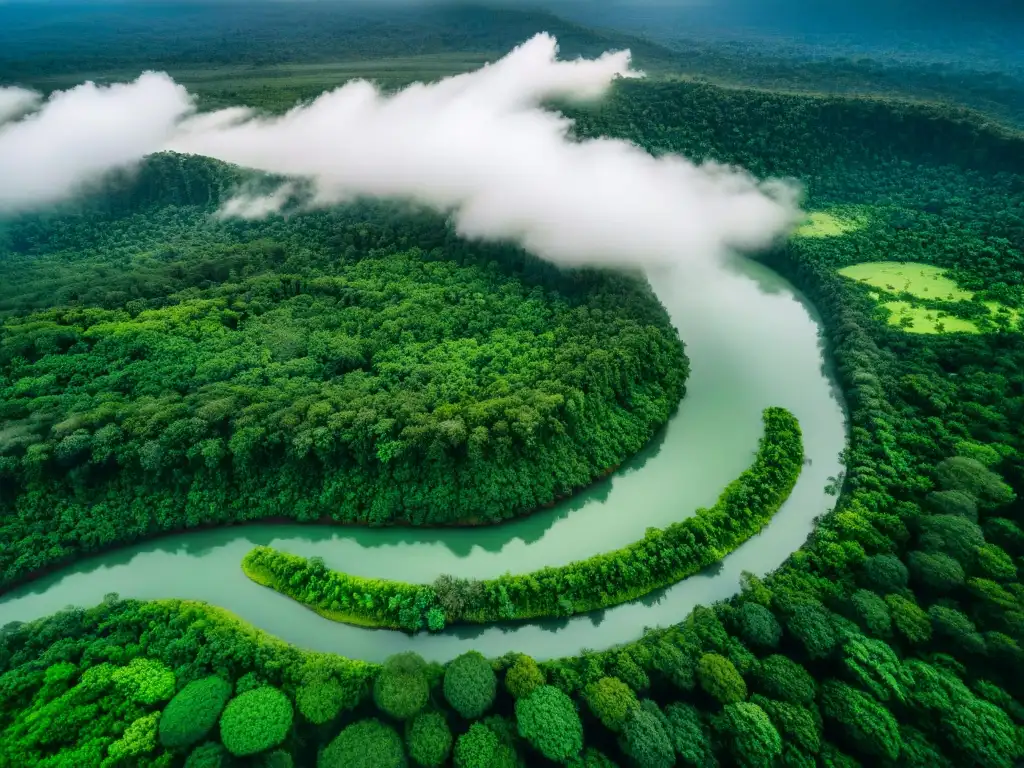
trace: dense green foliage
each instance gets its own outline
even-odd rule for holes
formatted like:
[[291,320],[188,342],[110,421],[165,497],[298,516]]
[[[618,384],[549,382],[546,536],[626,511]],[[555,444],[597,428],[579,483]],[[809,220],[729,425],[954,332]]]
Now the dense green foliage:
[[424,661],[417,655],[410,652],[393,656],[387,661],[374,681],[373,692],[374,701],[379,709],[397,720],[407,720],[421,711],[428,701],[430,691]]
[[360,720],[348,726],[322,751],[317,762],[318,768],[404,768],[406,761],[401,739],[394,729],[375,719]]
[[[485,623],[494,621],[563,616],[607,607],[631,600],[686,578],[720,559],[764,527],[786,499],[795,484],[803,463],[803,447],[799,422],[782,408],[768,408],[763,412],[764,430],[753,465],[726,487],[716,504],[664,529],[649,528],[643,539],[624,548],[558,567],[548,567],[528,574],[508,575],[476,583],[444,578],[429,586],[356,576],[327,569],[321,558],[306,559],[261,546],[250,551],[242,562],[248,577],[310,606],[328,618],[364,625],[415,631],[425,627],[434,632],[459,621]],[[457,591],[462,599],[453,601],[449,593]],[[460,607],[457,613],[450,612],[454,601]]]
[[442,714],[435,712],[420,714],[412,721],[408,735],[409,755],[415,763],[426,768],[436,768],[446,761],[451,751],[453,738],[451,731]]
[[231,694],[231,684],[216,675],[189,683],[177,693],[164,710],[159,720],[159,737],[162,744],[169,748],[178,748],[194,744],[202,740],[215,726]]
[[[837,510],[822,519],[808,544],[765,580],[748,577],[740,594],[626,646],[542,663],[539,670],[517,653],[493,662],[504,682],[485,721],[468,722],[449,712],[448,724],[458,744],[489,750],[489,761],[515,758],[531,766],[551,760],[586,766],[639,765],[870,766],[1014,768],[1024,756],[1019,735],[1024,722],[1024,591],[1018,580],[1024,560],[1024,432],[1024,339],[1017,333],[913,335],[889,324],[868,289],[836,274],[839,266],[882,258],[930,263],[949,269],[960,285],[1017,308],[1024,304],[1024,142],[940,109],[902,107],[888,103],[718,90],[705,85],[624,83],[605,106],[576,110],[578,133],[627,135],[648,148],[744,164],[757,172],[803,178],[812,208],[856,207],[866,226],[833,238],[799,238],[765,257],[772,267],[792,279],[818,306],[849,410],[850,442]],[[186,683],[216,675],[247,691],[273,685],[291,700],[313,680],[332,680],[351,703],[321,727],[297,717],[283,746],[299,764],[400,766],[407,760],[398,721],[410,717],[405,743],[425,709],[445,704],[443,672],[419,660],[402,659],[381,669],[327,655],[305,653],[237,625],[212,608],[176,603],[110,602],[69,612],[0,633],[0,763],[35,766],[94,765],[121,758],[144,765],[179,764],[189,750],[166,751],[155,716]],[[590,699],[606,687],[624,698],[623,685],[639,700],[616,732],[615,708],[591,708]],[[386,679],[402,669],[418,692],[409,702],[382,683],[374,715],[368,695],[371,678]],[[227,765],[224,747],[214,741],[191,748],[188,765]],[[6,307],[15,322],[46,307]],[[38,269],[23,259],[11,275]],[[57,291],[41,287],[32,302]],[[393,723],[362,724],[376,716]]]
[[0,235],[0,532],[0,585],[83,554],[169,530],[283,516],[305,521],[432,524],[497,521],[548,504],[610,471],[642,447],[670,415],[682,394],[688,366],[677,335],[641,277],[584,270],[563,272],[509,247],[472,246],[456,238],[439,216],[369,205],[258,223],[218,222],[207,215],[234,174],[211,161],[158,155],[140,172],[81,213],[17,218]]
[[563,692],[557,688],[545,685],[536,689],[527,697],[517,700],[515,710],[519,734],[533,745],[542,755],[555,762],[565,762],[582,750],[582,726],[573,701]]
[[285,739],[292,725],[293,709],[288,697],[278,689],[270,686],[264,686],[242,693],[230,701],[221,716],[220,725],[221,739],[228,751],[237,756],[246,756],[265,751],[278,745]]
[[446,668],[443,681],[443,688],[446,699],[453,709],[463,717],[469,719],[476,719],[482,716],[494,702],[497,685],[496,675],[489,662],[478,652],[470,651],[454,659]]

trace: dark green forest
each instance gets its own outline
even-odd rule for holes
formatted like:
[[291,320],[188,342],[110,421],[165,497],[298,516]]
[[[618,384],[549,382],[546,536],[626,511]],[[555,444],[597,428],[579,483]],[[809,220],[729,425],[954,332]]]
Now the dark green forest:
[[[653,152],[738,163],[758,174],[799,178],[810,210],[856,210],[865,226],[835,237],[799,237],[760,258],[808,295],[821,313],[826,340],[849,411],[849,444],[837,507],[780,569],[763,579],[747,576],[740,594],[609,650],[541,662],[515,653],[491,661],[470,652],[442,666],[402,653],[380,666],[302,651],[244,626],[214,606],[115,597],[0,632],[0,766],[670,766],[1012,768],[1024,759],[1024,336],[1002,326],[981,334],[911,334],[888,323],[868,287],[839,276],[841,266],[868,261],[915,261],[946,268],[977,299],[1024,307],[1024,137],[954,108],[732,89],[697,82],[621,82],[599,107],[565,109],[577,120],[576,134],[625,136]],[[374,386],[388,386],[422,407],[424,430],[390,436],[438,462],[476,460],[470,453],[470,424],[486,425],[489,450],[514,452],[531,434],[507,431],[511,447],[493,437],[492,422],[470,420],[486,397],[536,397],[517,404],[523,414],[561,393],[559,417],[525,423],[550,430],[523,452],[524,461],[549,461],[571,478],[608,470],[619,458],[584,464],[595,433],[627,456],[673,408],[686,373],[680,346],[662,311],[640,278],[587,271],[561,272],[509,248],[465,246],[434,217],[376,204],[263,223],[210,222],[206,215],[235,171],[189,158],[159,157],[84,213],[57,212],[6,223],[0,295],[3,313],[3,540],[7,582],[101,544],[149,534],[168,521],[226,523],[244,510],[229,505],[246,484],[228,434],[245,407],[265,431],[245,455],[282,464],[278,495],[318,462],[348,460],[344,471],[369,483],[374,462],[388,466],[364,441],[379,422],[354,420],[332,454],[295,438],[315,430],[317,401],[341,415],[347,397],[363,397],[397,421]],[[515,388],[496,393],[468,350],[435,370],[446,385],[433,391],[426,345],[518,353]],[[464,447],[426,414],[464,400]],[[359,326],[360,309],[420,318],[410,340],[385,323]],[[225,506],[190,506],[217,489],[196,484],[216,470],[231,473]],[[574,421],[567,394],[589,381],[596,410]],[[314,520],[320,513],[308,493],[284,497]],[[490,494],[502,481],[487,464],[486,481],[459,491]],[[132,478],[149,503],[131,504],[118,478]],[[378,372],[348,364],[401,354]],[[318,356],[315,331],[345,343]],[[613,343],[623,356],[586,363]],[[110,527],[77,525],[86,510]],[[574,484],[551,485],[549,499]],[[66,361],[92,361],[84,373]]]
[[[259,223],[219,222],[212,218],[221,181],[206,160],[161,155],[88,213],[28,216],[8,221],[1,298],[5,318],[0,333],[0,414],[5,422],[0,450],[0,563],[5,583],[78,556],[170,530],[278,517],[352,523],[475,524],[498,521],[555,501],[610,471],[641,448],[671,414],[683,393],[688,365],[676,333],[642,277],[589,270],[563,271],[508,247],[487,248],[459,241],[439,216],[368,205]],[[155,187],[164,198],[148,203]]]

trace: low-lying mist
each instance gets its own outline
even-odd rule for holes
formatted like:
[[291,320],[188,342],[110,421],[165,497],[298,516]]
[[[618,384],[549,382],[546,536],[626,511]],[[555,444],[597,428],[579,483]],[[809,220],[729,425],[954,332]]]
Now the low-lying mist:
[[631,69],[629,51],[607,53],[594,60],[558,61],[556,39],[540,33],[492,65],[430,84],[416,84],[388,95],[366,81],[353,81],[283,115],[270,117],[242,107],[198,115],[193,98],[166,74],[146,73],[132,83],[103,86],[87,83],[44,100],[25,90],[0,88],[0,213],[30,210],[82,193],[84,187],[114,170],[133,166],[149,153],[167,150],[203,155],[263,171],[303,179],[312,192],[297,199],[292,184],[258,197],[242,191],[220,209],[219,216],[261,217],[302,208],[324,206],[364,196],[410,200],[448,214],[461,235],[471,238],[515,241],[541,257],[563,264],[605,264],[713,266],[728,252],[761,249],[787,234],[800,218],[797,187],[781,180],[758,180],[741,169],[669,155],[656,158],[628,142],[615,139],[575,140],[569,119],[542,106],[551,99],[591,100],[603,97],[615,78],[643,76]]

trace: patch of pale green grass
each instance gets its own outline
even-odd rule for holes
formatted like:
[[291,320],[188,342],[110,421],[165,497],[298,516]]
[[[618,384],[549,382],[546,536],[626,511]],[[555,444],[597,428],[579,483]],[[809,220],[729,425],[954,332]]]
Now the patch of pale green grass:
[[923,334],[952,333],[960,332],[967,333],[980,333],[979,328],[971,321],[944,313],[936,310],[913,306],[909,302],[899,301],[892,301],[881,304],[886,309],[890,311],[888,324],[899,327],[907,332]]
[[862,227],[865,222],[856,218],[819,211],[810,214],[808,220],[795,230],[794,235],[800,237],[820,238],[841,236]]
[[958,287],[956,283],[945,276],[945,269],[936,266],[907,262],[867,262],[844,267],[838,271],[841,275],[892,293],[907,292],[918,298],[952,301],[970,300],[973,296],[972,292]]

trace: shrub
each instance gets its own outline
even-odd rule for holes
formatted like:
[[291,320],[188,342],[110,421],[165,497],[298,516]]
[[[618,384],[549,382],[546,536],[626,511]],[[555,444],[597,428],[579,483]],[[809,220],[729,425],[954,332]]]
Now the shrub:
[[739,610],[739,622],[740,634],[745,642],[749,645],[770,648],[776,647],[781,637],[782,629],[775,617],[767,608],[748,599]]
[[594,748],[588,747],[584,751],[580,757],[571,759],[567,764],[569,768],[619,768],[616,764],[604,754]]
[[744,768],[771,768],[782,752],[782,740],[777,730],[766,713],[758,705],[748,702],[740,702],[724,706],[721,714],[712,720],[715,729],[720,735],[738,765]]
[[915,583],[937,593],[945,593],[964,585],[965,573],[960,563],[945,553],[937,552],[911,551],[907,556],[907,561]]
[[229,702],[220,719],[221,740],[228,751],[237,756],[253,755],[277,746],[283,742],[291,727],[293,716],[292,704],[284,693],[270,685],[244,692]]
[[994,544],[985,544],[977,549],[975,555],[975,561],[978,568],[984,575],[994,580],[1008,582],[1017,578],[1017,569],[1011,557],[1000,547]]
[[150,705],[171,699],[174,695],[176,680],[174,673],[159,661],[140,657],[132,660],[126,667],[122,667],[113,672],[112,679],[119,691],[129,700],[146,705]]
[[975,549],[985,543],[981,528],[975,523],[963,517],[948,515],[935,515],[921,520],[921,531],[919,536],[920,548],[928,552],[943,553],[957,560],[960,564],[965,565],[970,563]]
[[926,498],[926,501],[935,514],[965,517],[973,522],[977,522],[978,518],[977,503],[973,496],[963,491],[953,490],[930,492]]
[[211,676],[188,683],[169,703],[162,713],[159,724],[159,737],[162,745],[172,749],[191,745],[200,741],[214,728],[231,694],[231,684],[218,676]]
[[231,756],[222,744],[210,741],[200,745],[191,752],[184,764],[184,768],[226,768],[231,763]]
[[891,637],[892,621],[889,609],[884,600],[877,594],[871,591],[862,589],[854,592],[850,601],[859,625],[869,634],[878,637]]
[[771,698],[794,703],[808,704],[814,701],[817,692],[814,680],[804,667],[783,655],[772,655],[763,660],[760,667],[754,674],[758,689]]
[[459,714],[468,719],[476,719],[489,709],[495,698],[497,681],[495,674],[489,662],[478,652],[470,651],[454,659],[445,670],[443,686],[445,698]]
[[342,686],[336,681],[331,679],[315,679],[303,683],[296,692],[296,706],[305,719],[315,725],[322,725],[332,720],[339,714],[346,699],[346,693]]
[[907,569],[900,559],[892,555],[883,554],[870,557],[865,560],[863,567],[863,579],[867,587],[883,595],[903,590],[907,587],[909,574]]
[[623,751],[638,768],[671,768],[675,763],[675,752],[664,723],[664,717],[654,702],[646,701],[642,705],[632,709],[623,726],[620,744]]
[[602,723],[606,727],[613,732],[619,732],[631,710],[637,706],[637,699],[632,689],[621,681],[613,677],[604,677],[592,683],[588,684],[584,690],[584,698],[590,710]]
[[858,690],[838,681],[829,680],[822,687],[821,704],[824,715],[842,725],[849,739],[867,754],[893,761],[899,756],[900,741],[897,723],[887,709],[869,696]]
[[937,465],[936,472],[940,484],[944,490],[960,490],[968,493],[995,506],[1006,504],[1014,499],[1014,493],[998,474],[990,470],[977,460],[961,456],[956,456],[944,460]]
[[726,658],[718,654],[704,654],[698,664],[698,677],[700,684],[704,691],[723,704],[728,704],[744,700],[747,695],[747,688],[745,682],[733,664]]
[[506,673],[505,680],[505,687],[513,698],[517,699],[524,698],[546,682],[543,672],[532,657],[525,655],[519,655]]
[[537,688],[527,697],[517,701],[515,707],[516,717],[519,734],[547,758],[556,762],[563,762],[579,754],[582,748],[582,723],[571,699],[559,689],[547,685]]
[[711,763],[712,748],[705,725],[702,721],[700,713],[693,705],[681,702],[677,702],[668,705],[665,710],[669,736],[675,751],[682,759],[684,765],[704,766]]
[[427,768],[434,768],[443,764],[447,759],[451,750],[453,739],[452,734],[442,714],[434,712],[417,715],[412,721],[408,734],[408,744],[410,757],[418,764]]
[[157,742],[157,721],[160,715],[157,711],[134,720],[125,730],[120,739],[111,743],[108,749],[108,756],[115,760],[126,762],[133,758],[146,754],[155,750]]
[[386,662],[374,681],[373,691],[374,701],[380,710],[399,720],[408,719],[420,712],[429,699],[429,685],[426,676],[426,662],[415,653],[407,652],[390,657]]
[[467,732],[461,735],[456,744],[454,752],[454,762],[455,768],[490,768],[499,747],[499,740],[497,735],[483,724],[473,723]]
[[344,728],[334,740],[321,751],[317,764],[318,768],[405,768],[406,760],[401,739],[395,730],[376,719],[365,719],[354,723]]
[[816,600],[808,600],[799,604],[787,621],[787,627],[792,634],[802,642],[810,658],[817,659],[827,657],[836,645],[838,638],[831,612]]
[[893,623],[897,631],[913,644],[923,644],[931,638],[932,631],[931,622],[928,616],[916,603],[899,595],[889,595],[884,599],[890,610]]

